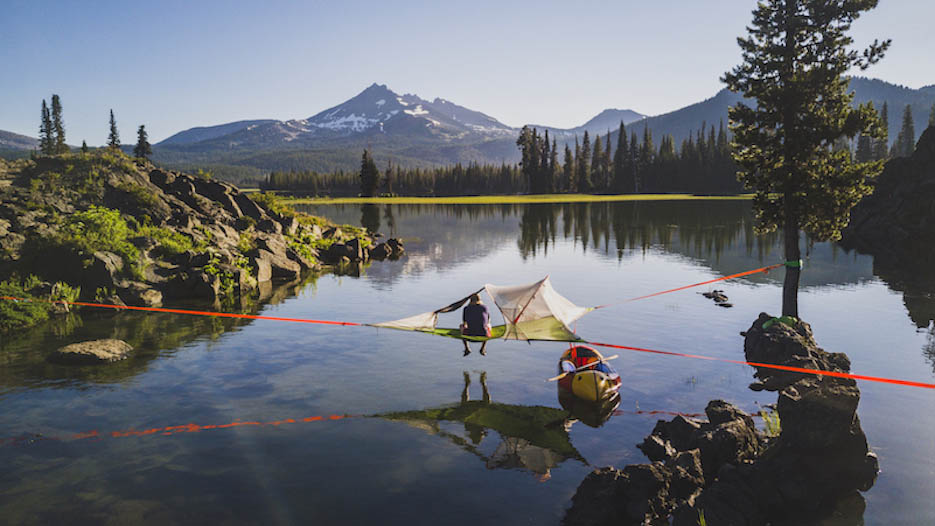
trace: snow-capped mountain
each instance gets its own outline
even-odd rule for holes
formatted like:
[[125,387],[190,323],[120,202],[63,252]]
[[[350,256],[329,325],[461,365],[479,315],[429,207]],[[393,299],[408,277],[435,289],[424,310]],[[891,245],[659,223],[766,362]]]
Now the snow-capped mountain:
[[357,95],[345,102],[307,118],[284,121],[270,120],[243,121],[216,126],[195,128],[178,133],[161,142],[157,146],[190,151],[194,149],[217,150],[245,149],[298,146],[313,147],[324,142],[330,143],[344,139],[380,134],[414,138],[435,139],[445,142],[469,142],[513,136],[516,130],[486,115],[438,98],[430,102],[412,94],[398,95],[384,85],[373,84]]

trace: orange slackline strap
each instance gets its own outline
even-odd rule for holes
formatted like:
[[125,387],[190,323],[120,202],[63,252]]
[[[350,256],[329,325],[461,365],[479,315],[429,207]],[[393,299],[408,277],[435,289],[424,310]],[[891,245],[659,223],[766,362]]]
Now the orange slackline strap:
[[131,306],[122,306],[107,304],[80,302],[57,301],[0,296],[0,300],[5,300],[62,304],[91,307],[99,307],[120,310],[129,310],[181,314],[246,319],[281,321],[290,322],[349,326],[360,326],[360,323],[336,321],[266,316],[219,312],[149,307]]
[[832,371],[811,369],[798,367],[745,361],[682,353],[603,343],[593,342],[586,342],[592,345],[649,353],[716,361],[767,368],[813,375],[838,377],[916,387],[935,389],[935,384],[887,378],[862,375]]
[[[646,295],[628,299],[621,302],[629,302],[644,299],[699,286],[750,275],[762,272],[767,273],[771,270],[786,265],[783,263],[772,265],[742,272],[709,280],[672,289],[662,291]],[[616,304],[607,304],[594,307],[596,309],[604,308]]]
[[[935,384],[852,374],[830,371],[810,369],[787,366],[718,358],[700,355],[689,354],[594,342],[586,342],[593,345],[612,348],[627,350],[716,361],[776,369],[807,374],[832,376],[872,381],[908,386],[935,389]],[[33,299],[27,299],[5,296],[0,296],[0,300],[26,301],[67,304],[82,306],[157,312],[248,319],[280,321],[303,323],[351,326],[361,326],[361,323],[323,320],[250,315],[230,313],[149,307],[121,306],[94,303],[57,301]],[[772,266],[739,274],[744,275],[776,267]],[[732,275],[717,280],[728,279],[738,275]]]
[[249,426],[256,427],[270,426],[275,427],[288,424],[352,418],[356,415],[332,415],[326,416],[314,416],[296,419],[292,418],[267,422],[257,421],[236,421],[225,424],[216,424],[200,425],[191,423],[183,425],[170,426],[140,430],[133,430],[102,432],[95,430],[58,437],[32,434],[4,439],[0,439],[0,446],[21,443],[28,443],[43,440],[75,440],[132,437],[138,437],[152,435],[172,435],[180,433],[190,433],[210,430]]

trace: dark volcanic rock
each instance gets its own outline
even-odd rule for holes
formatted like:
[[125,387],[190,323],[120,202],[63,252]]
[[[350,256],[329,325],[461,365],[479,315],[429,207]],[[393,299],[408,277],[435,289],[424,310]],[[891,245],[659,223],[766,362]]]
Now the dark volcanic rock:
[[935,127],[930,127],[923,132],[911,158],[895,158],[887,162],[883,172],[875,181],[873,194],[865,198],[852,210],[850,223],[843,233],[842,245],[886,258],[920,257],[919,249],[932,253],[935,248]]
[[[705,409],[709,422],[700,422],[680,416],[657,423],[651,435],[639,446],[650,460],[666,459],[666,463],[632,465],[620,470],[605,468],[589,475],[578,489],[563,524],[673,524],[677,526],[696,526],[702,513],[706,523],[719,525],[816,524],[829,514],[842,515],[841,509],[863,509],[863,498],[856,492],[871,488],[880,469],[875,455],[870,451],[856,412],[860,394],[854,381],[849,379],[793,373],[760,368],[756,374],[763,381],[755,387],[780,391],[776,406],[781,423],[780,436],[767,439],[756,431],[751,416],[722,400],[711,401]],[[788,325],[762,313],[746,333],[745,346],[746,360],[816,369],[847,371],[850,365],[846,355],[826,352],[817,347],[809,325],[799,320]]]

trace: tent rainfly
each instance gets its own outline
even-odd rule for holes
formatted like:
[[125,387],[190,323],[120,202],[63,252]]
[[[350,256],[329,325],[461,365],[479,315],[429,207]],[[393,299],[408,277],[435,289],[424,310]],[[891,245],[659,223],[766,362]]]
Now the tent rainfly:
[[437,328],[438,314],[451,312],[460,309],[469,299],[471,294],[454,303],[436,310],[393,321],[371,324],[376,327],[423,332],[444,336],[477,340],[500,338],[518,340],[583,341],[570,329],[573,323],[594,308],[579,307],[555,291],[547,277],[533,284],[513,286],[499,286],[488,284],[474,293],[487,292],[499,309],[505,321],[504,325],[493,327],[491,338],[462,336],[459,329]]

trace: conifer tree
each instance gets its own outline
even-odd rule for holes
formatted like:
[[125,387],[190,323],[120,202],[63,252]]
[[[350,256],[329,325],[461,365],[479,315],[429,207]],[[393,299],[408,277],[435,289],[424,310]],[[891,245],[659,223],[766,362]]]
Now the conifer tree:
[[911,110],[911,106],[907,103],[903,115],[901,129],[893,146],[892,152],[892,157],[908,157],[912,155],[915,147],[915,135],[913,118]]
[[935,104],[934,102],[930,111],[928,122],[928,127],[935,127]]
[[574,180],[575,182],[575,160],[572,152],[568,144],[566,142],[564,153],[563,176],[563,182],[561,190],[565,192],[572,193],[575,191]]
[[138,140],[134,150],[134,155],[138,158],[144,159],[153,153],[151,147],[148,141],[148,135],[143,124],[139,126],[138,133]]
[[603,176],[601,190],[605,192],[610,190],[612,175],[612,151],[610,137],[610,132],[608,131],[605,136],[604,146],[605,146],[604,154],[601,160]]
[[603,179],[605,175],[603,171],[603,163],[602,163],[604,155],[603,150],[603,143],[600,135],[596,134],[593,148],[591,165],[592,167],[592,188],[589,190],[593,192],[599,191],[603,184]]
[[44,98],[42,102],[40,130],[39,133],[39,144],[40,152],[45,155],[51,155],[54,151],[54,143],[52,123],[49,110]]
[[858,138],[855,154],[855,161],[862,163],[874,160],[873,143],[873,139],[868,135],[861,133]]
[[627,136],[624,123],[621,121],[619,126],[616,149],[613,158],[613,168],[612,185],[614,193],[623,193],[633,190],[627,186],[626,162],[627,154]]
[[373,197],[377,189],[379,181],[379,173],[369,151],[365,149],[362,156],[359,176],[360,178],[360,189],[362,197]]
[[65,132],[60,98],[57,94],[53,94],[51,101],[52,134],[53,148],[53,153],[58,154],[63,154],[68,152],[68,148],[65,141]]
[[629,178],[633,184],[633,193],[640,193],[640,177],[638,163],[638,155],[639,149],[637,135],[635,131],[631,131],[630,144],[628,151],[628,164]]
[[576,134],[574,157],[574,166],[575,168],[573,174],[571,192],[577,193],[581,191],[579,181],[581,176],[582,170],[581,160],[582,156],[581,148],[578,141],[577,135]]
[[577,180],[578,186],[577,190],[581,193],[588,193],[592,192],[592,186],[591,173],[592,167],[590,162],[591,152],[590,138],[587,130],[585,130],[583,137],[580,155],[578,159]]
[[881,59],[890,42],[875,42],[862,53],[847,48],[854,42],[848,34],[852,23],[863,12],[876,6],[877,0],[842,2],[834,0],[759,0],[748,35],[738,39],[744,61],[722,77],[730,89],[756,101],[753,107],[740,102],[729,110],[734,136],[734,158],[740,168],[739,177],[747,189],[755,193],[754,206],[759,232],[783,228],[786,266],[782,315],[799,317],[797,298],[800,269],[799,229],[804,229],[814,240],[836,240],[848,222],[851,208],[872,189],[867,181],[882,170],[882,162],[852,163],[843,152],[832,152],[831,145],[841,137],[852,137],[861,132],[879,137],[880,124],[873,109],[866,104],[852,108],[853,93],[848,91],[848,78],[843,76],[854,67],[865,68]]
[[391,160],[388,160],[386,170],[384,174],[384,191],[387,195],[392,196],[393,194],[393,172],[391,162]]
[[546,193],[555,193],[557,182],[560,176],[560,168],[558,160],[557,142],[555,138],[553,138],[550,152],[547,184],[545,189]]
[[872,138],[873,149],[874,151],[873,160],[884,160],[888,158],[889,147],[888,144],[888,105],[885,100],[879,116],[882,130],[878,136]]
[[655,153],[655,148],[653,142],[651,130],[648,127],[648,125],[644,125],[643,139],[639,151],[639,155],[636,163],[638,176],[637,179],[637,186],[641,189],[646,188],[648,183],[647,179],[653,164]]
[[120,141],[114,114],[112,108],[110,111],[110,119],[109,123],[110,127],[107,144],[109,148],[116,149],[120,149]]

